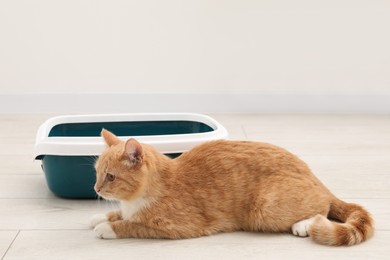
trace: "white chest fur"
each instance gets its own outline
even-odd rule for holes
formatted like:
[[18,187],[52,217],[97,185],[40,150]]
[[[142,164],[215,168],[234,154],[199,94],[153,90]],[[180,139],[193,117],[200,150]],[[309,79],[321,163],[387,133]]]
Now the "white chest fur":
[[122,218],[128,220],[130,220],[136,213],[144,208],[148,207],[150,203],[147,199],[141,197],[131,201],[121,201],[121,206]]

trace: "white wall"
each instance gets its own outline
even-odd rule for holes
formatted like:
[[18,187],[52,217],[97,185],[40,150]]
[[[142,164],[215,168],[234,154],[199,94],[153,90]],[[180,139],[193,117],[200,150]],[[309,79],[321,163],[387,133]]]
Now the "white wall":
[[40,92],[45,93],[71,93],[75,92],[94,93],[116,92],[141,93],[173,92],[178,93],[272,93],[347,94],[351,92],[361,94],[390,94],[390,0],[329,0],[325,1],[305,0],[233,0],[163,0],[121,0],[113,1],[79,0],[56,1],[48,0],[2,0],[0,4],[0,93]]
[[0,113],[51,112],[60,113],[119,112],[266,112],[325,112],[390,113],[390,0],[328,0],[324,1],[308,0],[145,0],[71,0],[63,1],[41,0],[0,0]]

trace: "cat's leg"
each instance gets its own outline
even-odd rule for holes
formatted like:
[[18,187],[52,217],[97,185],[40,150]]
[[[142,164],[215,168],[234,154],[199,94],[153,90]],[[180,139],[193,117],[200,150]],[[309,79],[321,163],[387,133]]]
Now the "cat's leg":
[[98,224],[103,223],[108,221],[108,219],[106,215],[107,214],[96,214],[92,216],[90,220],[90,227],[93,228],[97,226]]
[[308,236],[308,232],[310,228],[310,227],[314,221],[315,217],[311,217],[311,218],[300,221],[294,224],[291,229],[293,234],[297,236],[303,237],[307,237]]
[[138,223],[134,223],[130,221],[126,220],[118,220],[120,221],[102,223],[96,226],[94,230],[99,238],[107,239],[122,238],[165,238],[172,239],[179,238],[178,234],[172,231],[164,230],[164,228],[159,228],[159,229],[146,226],[142,224]]
[[108,222],[104,222],[99,224],[93,229],[98,237],[104,239],[112,239],[117,238],[117,236],[115,232],[114,232],[110,223]]
[[117,210],[119,211],[113,211],[106,214],[99,214],[93,215],[90,221],[90,226],[93,228],[102,223],[109,222],[113,222],[121,219],[121,211]]

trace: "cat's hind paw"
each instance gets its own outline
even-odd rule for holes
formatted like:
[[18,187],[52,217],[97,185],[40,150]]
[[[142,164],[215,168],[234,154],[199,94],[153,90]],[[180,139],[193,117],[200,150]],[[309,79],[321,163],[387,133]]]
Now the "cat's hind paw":
[[309,235],[308,232],[310,227],[313,222],[315,217],[311,217],[313,218],[306,219],[298,222],[293,225],[291,229],[292,229],[292,233],[297,236],[303,237],[307,237]]
[[95,228],[98,225],[105,222],[108,222],[108,219],[106,215],[104,214],[95,214],[97,215],[93,215],[90,220],[90,226],[91,228]]
[[97,225],[94,229],[95,232],[98,237],[102,239],[113,239],[117,238],[116,234],[112,228],[111,224],[107,222],[103,223],[101,223]]

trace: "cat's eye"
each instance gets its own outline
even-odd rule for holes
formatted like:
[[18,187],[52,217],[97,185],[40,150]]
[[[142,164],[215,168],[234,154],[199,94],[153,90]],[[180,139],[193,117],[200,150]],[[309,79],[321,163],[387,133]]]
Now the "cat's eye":
[[115,175],[108,173],[106,175],[106,180],[111,182],[115,180],[116,176],[115,178]]

